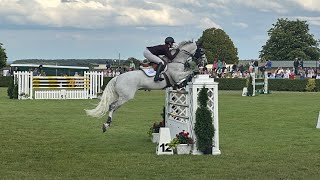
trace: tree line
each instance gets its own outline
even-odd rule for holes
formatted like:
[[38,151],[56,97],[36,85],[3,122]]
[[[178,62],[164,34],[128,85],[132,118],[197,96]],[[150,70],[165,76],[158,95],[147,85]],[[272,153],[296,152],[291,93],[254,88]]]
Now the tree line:
[[[296,20],[290,20],[281,18],[274,24],[272,24],[273,27],[267,31],[269,39],[267,40],[266,44],[262,46],[262,49],[259,53],[259,57],[261,60],[284,61],[293,60],[297,58],[301,60],[319,60],[320,54],[319,43],[319,39],[316,39],[309,31],[309,26],[306,21]],[[206,55],[209,63],[213,63],[213,59],[217,59],[225,62],[229,64],[237,63],[239,59],[237,49],[234,45],[231,39],[222,29],[211,28],[204,31],[202,35],[198,40],[203,46],[206,51]]]
[[0,43],[0,69],[1,69],[6,66],[7,61],[7,57],[4,47],[3,49],[3,45],[4,44]]

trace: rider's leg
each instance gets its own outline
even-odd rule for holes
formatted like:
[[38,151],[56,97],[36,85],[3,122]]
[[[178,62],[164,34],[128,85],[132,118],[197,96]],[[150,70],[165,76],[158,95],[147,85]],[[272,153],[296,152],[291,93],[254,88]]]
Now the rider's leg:
[[154,80],[155,81],[161,81],[164,79],[159,77],[160,76],[160,72],[161,72],[164,66],[164,64],[162,60],[157,56],[153,54],[147,49],[146,49],[143,54],[145,55],[143,56],[152,62],[156,63],[157,65],[158,63],[157,71],[156,69],[156,74]]
[[160,81],[164,80],[164,79],[160,77],[160,72],[162,71],[164,66],[163,63],[159,63],[157,68],[155,78],[154,76],[154,81]]

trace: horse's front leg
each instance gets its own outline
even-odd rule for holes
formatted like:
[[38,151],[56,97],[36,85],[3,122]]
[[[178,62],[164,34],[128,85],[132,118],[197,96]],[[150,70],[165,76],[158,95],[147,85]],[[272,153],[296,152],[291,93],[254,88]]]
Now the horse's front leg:
[[185,81],[188,76],[192,74],[192,73],[191,71],[188,71],[184,72],[176,72],[171,75],[173,76],[171,76],[174,81],[175,82],[177,83],[175,84],[179,84],[184,81]]

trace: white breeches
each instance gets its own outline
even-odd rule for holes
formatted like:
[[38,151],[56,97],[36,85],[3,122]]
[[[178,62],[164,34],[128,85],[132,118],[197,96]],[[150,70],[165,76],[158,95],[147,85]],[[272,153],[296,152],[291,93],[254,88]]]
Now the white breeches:
[[157,56],[153,54],[146,48],[146,50],[144,50],[143,54],[145,58],[152,62],[156,63],[157,64],[161,63],[164,64],[164,62]]

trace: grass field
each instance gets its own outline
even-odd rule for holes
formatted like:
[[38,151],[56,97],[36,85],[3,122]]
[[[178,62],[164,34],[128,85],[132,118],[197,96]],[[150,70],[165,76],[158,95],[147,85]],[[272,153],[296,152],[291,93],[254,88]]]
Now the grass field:
[[0,179],[200,179],[320,179],[320,129],[315,129],[320,108],[320,93],[284,92],[274,92],[269,95],[260,95],[256,97],[241,97],[241,92],[219,91],[220,150],[223,153],[219,156],[195,156],[189,155],[177,156],[156,156],[155,151],[155,145],[150,140],[146,133],[153,122],[162,120],[160,115],[164,102],[164,91],[138,92],[135,99],[124,105],[114,115],[112,128],[106,133],[101,133],[101,125],[106,119],[96,119],[86,116],[83,109],[93,108],[97,100],[9,100],[6,95],[6,88],[0,88]]

